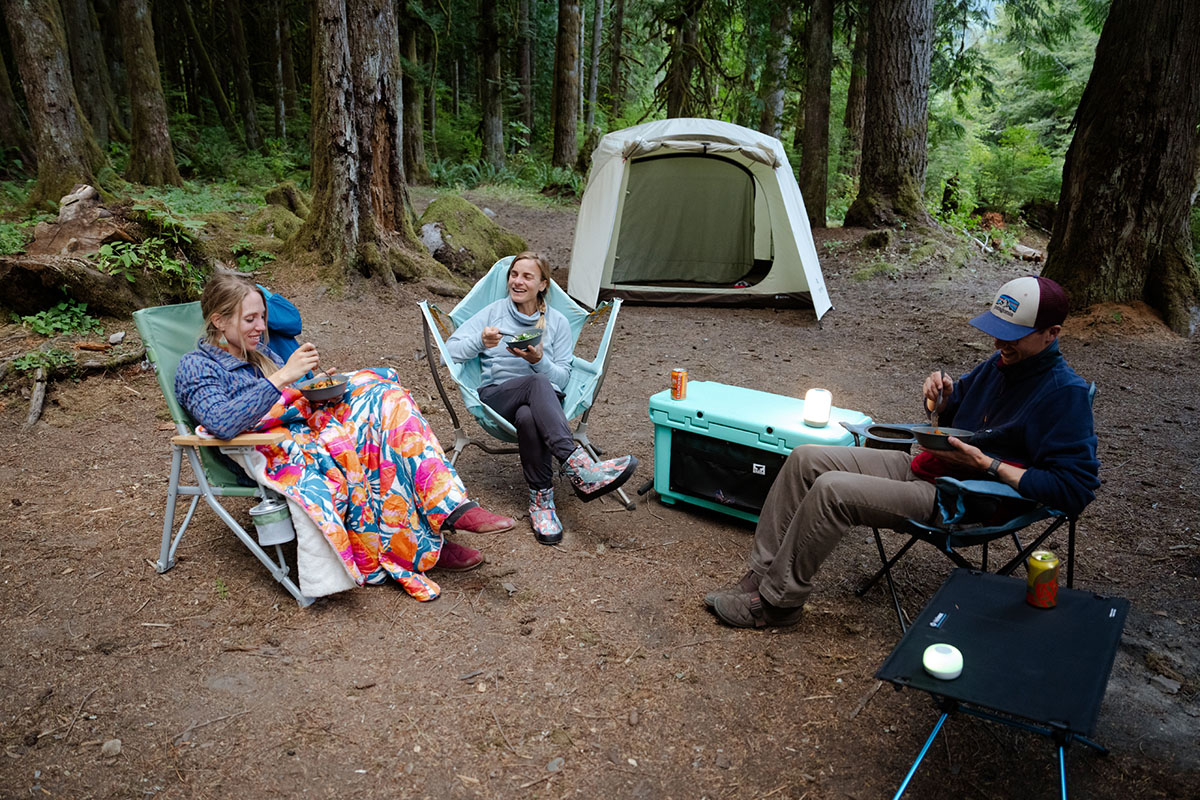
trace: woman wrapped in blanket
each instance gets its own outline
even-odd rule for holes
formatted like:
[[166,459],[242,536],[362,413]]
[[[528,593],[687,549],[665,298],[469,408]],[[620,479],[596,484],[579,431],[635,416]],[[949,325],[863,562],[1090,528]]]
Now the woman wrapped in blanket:
[[[515,256],[508,271],[507,296],[485,307],[461,325],[446,342],[452,358],[458,363],[480,356],[482,371],[480,399],[515,426],[524,476],[529,486],[531,523],[537,542],[553,545],[561,541],[564,532],[554,504],[552,458],[558,459],[578,496],[585,502],[617,489],[633,474],[638,462],[631,454],[597,463],[574,439],[560,402],[570,376],[573,346],[570,326],[563,313],[547,307],[545,296],[550,284],[550,267],[542,256],[526,251]],[[511,340],[504,344],[505,333],[516,334],[532,329],[543,332],[540,343],[523,348]]]
[[321,365],[315,345],[304,342],[285,362],[268,346],[264,295],[252,282],[231,273],[218,273],[207,282],[200,302],[207,329],[197,348],[180,359],[174,388],[181,405],[214,437],[226,439],[247,431],[282,430],[290,437],[280,444],[258,449],[266,458],[264,482],[305,508],[359,585],[383,583],[389,575],[421,601],[438,597],[438,585],[422,574],[433,567],[460,572],[483,562],[481,553],[443,538],[445,530],[489,533],[512,529],[514,520],[492,514],[471,500],[418,407],[391,369],[360,370],[347,376],[348,389],[341,403],[312,407],[292,383]]

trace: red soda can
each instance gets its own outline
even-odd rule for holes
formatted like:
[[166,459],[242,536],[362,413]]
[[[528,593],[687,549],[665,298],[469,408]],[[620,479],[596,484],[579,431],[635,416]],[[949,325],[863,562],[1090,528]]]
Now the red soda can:
[[671,370],[671,396],[673,400],[682,400],[686,398],[687,390],[688,373],[686,369],[676,368]]
[[1027,559],[1027,584],[1026,601],[1034,606],[1041,608],[1052,608],[1056,606],[1058,585],[1057,581],[1060,563],[1058,557],[1050,550],[1036,550]]

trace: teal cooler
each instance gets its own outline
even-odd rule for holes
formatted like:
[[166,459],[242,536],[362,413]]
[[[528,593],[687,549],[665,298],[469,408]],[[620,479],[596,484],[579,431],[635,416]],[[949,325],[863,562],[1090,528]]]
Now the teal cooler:
[[791,450],[799,445],[812,444],[853,446],[853,436],[839,423],[871,424],[871,418],[859,412],[833,407],[826,427],[812,427],[804,424],[804,401],[800,399],[715,382],[699,381],[688,383],[686,399],[673,401],[669,390],[654,394],[649,401],[649,414],[655,429],[655,459],[654,488],[664,503],[673,504],[680,500],[756,523],[767,494]]

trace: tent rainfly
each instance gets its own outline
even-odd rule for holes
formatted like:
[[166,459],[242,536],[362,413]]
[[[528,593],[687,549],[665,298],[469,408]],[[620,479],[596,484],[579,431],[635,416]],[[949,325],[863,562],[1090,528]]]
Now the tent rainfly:
[[725,304],[763,306],[812,306],[819,319],[831,306],[801,195],[780,140],[735,124],[713,120],[684,118],[650,122],[605,135],[594,152],[590,176],[582,200],[576,228],[568,282],[568,294],[591,307],[600,299],[619,297],[635,302]]

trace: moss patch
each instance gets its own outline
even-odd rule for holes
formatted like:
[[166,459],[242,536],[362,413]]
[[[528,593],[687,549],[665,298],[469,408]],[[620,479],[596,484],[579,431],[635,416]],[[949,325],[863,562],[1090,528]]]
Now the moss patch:
[[277,185],[266,192],[264,199],[268,205],[278,206],[286,209],[301,219],[307,218],[311,209],[311,199],[301,191],[293,181],[288,181]]
[[267,205],[257,210],[247,222],[246,229],[249,233],[261,236],[273,236],[278,239],[286,241],[292,237],[299,228],[302,222],[301,218],[286,208],[278,205]]
[[432,252],[433,257],[451,271],[472,280],[479,278],[500,258],[523,251],[528,247],[522,238],[502,228],[491,220],[477,207],[463,197],[450,195],[438,198],[431,203],[418,222],[421,237]]

